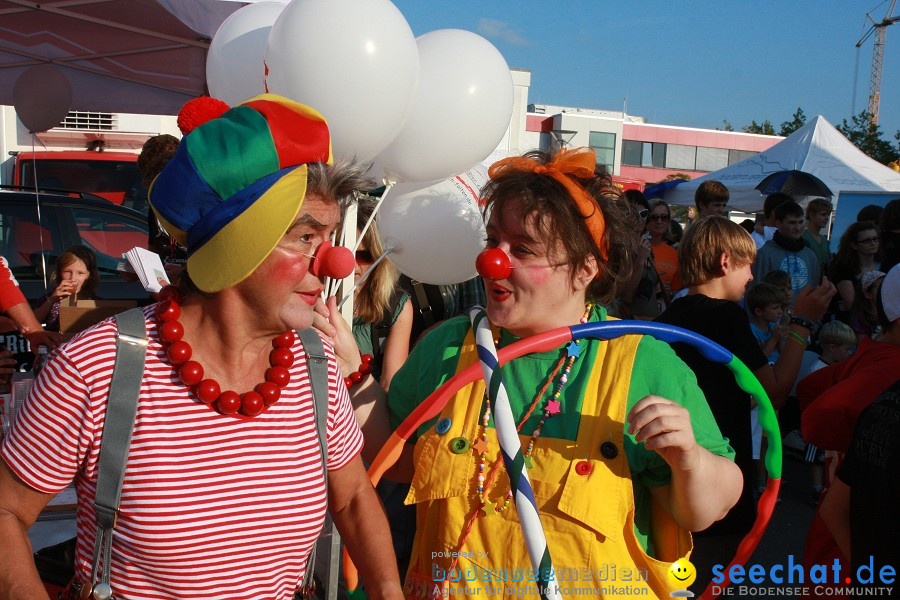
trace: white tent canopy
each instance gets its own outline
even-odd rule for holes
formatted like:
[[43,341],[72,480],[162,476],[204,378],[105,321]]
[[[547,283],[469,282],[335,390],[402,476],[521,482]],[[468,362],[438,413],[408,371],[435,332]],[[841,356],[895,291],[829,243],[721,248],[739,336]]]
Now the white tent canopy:
[[729,208],[753,213],[762,209],[764,197],[756,187],[766,176],[783,171],[798,170],[815,176],[828,187],[835,199],[840,192],[900,192],[900,174],[865,155],[822,116],[817,116],[788,137],[767,150],[725,168],[669,189],[663,197],[668,203],[678,205],[693,205],[695,190],[706,180],[720,180],[730,191]]

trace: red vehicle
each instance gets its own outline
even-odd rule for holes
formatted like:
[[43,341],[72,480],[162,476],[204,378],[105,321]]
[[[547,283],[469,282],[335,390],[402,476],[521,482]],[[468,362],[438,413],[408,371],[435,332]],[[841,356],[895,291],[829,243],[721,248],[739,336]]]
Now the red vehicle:
[[144,211],[146,206],[146,191],[141,184],[142,175],[137,166],[137,154],[125,152],[81,151],[18,152],[15,156],[12,185],[32,187],[36,185],[40,189],[85,192],[100,196],[113,203]]
[[619,176],[613,175],[612,177],[613,183],[623,191],[634,189],[643,192],[645,188],[645,183],[641,180]]

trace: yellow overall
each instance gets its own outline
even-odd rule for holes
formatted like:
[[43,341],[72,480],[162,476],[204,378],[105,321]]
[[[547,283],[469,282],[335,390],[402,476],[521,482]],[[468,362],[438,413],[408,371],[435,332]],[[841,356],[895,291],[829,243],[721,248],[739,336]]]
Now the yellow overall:
[[[588,383],[589,392],[583,400],[580,423],[576,441],[539,437],[532,454],[534,465],[528,472],[555,570],[552,585],[570,589],[563,595],[621,596],[625,587],[629,595],[667,598],[674,588],[665,575],[672,561],[690,554],[692,547],[690,532],[682,529],[654,502],[651,533],[656,559],[647,555],[634,533],[634,501],[631,477],[623,442],[628,390],[639,336],[627,336],[601,344]],[[439,434],[440,427],[433,427],[417,441],[414,453],[416,468],[407,502],[417,504],[417,530],[404,591],[408,599],[431,597],[436,581],[451,580],[444,596],[507,597],[538,596],[538,589],[513,501],[503,513],[480,513],[462,547],[456,568],[448,571],[470,517],[481,508],[476,489],[476,472],[480,459],[471,448],[459,453],[460,436],[472,442],[478,439],[483,408],[484,381],[479,380],[458,392],[441,412],[441,419],[450,419],[450,429]],[[510,485],[503,466],[488,492],[488,499],[501,507]],[[478,360],[471,331],[464,342],[457,372]],[[488,447],[485,475],[499,458],[499,446],[494,428],[487,429]],[[612,442],[619,451],[613,459],[600,454],[603,442]],[[531,436],[519,435],[524,449]]]

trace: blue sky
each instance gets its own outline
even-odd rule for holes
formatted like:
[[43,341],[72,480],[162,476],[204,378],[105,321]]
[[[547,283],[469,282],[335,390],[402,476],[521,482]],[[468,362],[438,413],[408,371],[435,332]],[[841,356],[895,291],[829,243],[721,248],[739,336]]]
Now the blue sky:
[[[876,0],[712,2],[569,0],[554,2],[523,0],[392,0],[406,18],[416,36],[438,29],[453,28],[471,30],[489,39],[504,56],[509,66],[532,71],[529,102],[621,111],[627,97],[627,112],[655,123],[719,129],[726,118],[737,130],[754,120],[770,120],[778,131],[781,122],[789,120],[799,105],[808,118],[820,113],[835,125],[867,107],[874,35],[858,50],[854,47],[866,29],[866,12],[881,21],[891,3]],[[900,127],[900,22],[887,29],[880,107],[880,127],[889,140]],[[855,105],[853,95],[857,59],[858,65]]]

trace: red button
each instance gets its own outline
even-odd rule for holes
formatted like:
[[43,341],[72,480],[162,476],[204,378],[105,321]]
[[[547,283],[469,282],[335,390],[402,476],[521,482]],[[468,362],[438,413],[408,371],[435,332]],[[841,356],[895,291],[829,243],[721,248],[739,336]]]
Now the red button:
[[577,474],[582,475],[589,475],[593,471],[593,467],[591,463],[587,461],[579,461],[576,465],[575,469]]

